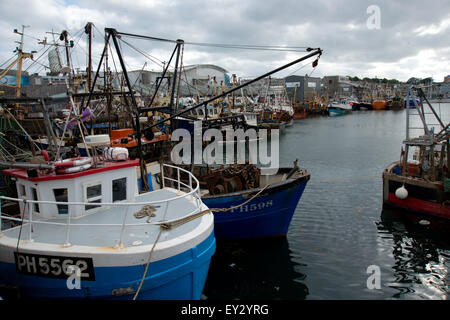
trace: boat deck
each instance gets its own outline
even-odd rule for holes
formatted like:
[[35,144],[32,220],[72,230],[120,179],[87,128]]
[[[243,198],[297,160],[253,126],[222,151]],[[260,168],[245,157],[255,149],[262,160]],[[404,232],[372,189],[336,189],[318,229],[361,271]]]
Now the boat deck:
[[[133,214],[140,210],[144,205],[137,205],[99,208],[95,213],[77,218],[72,218],[70,222],[70,235],[69,242],[73,245],[104,247],[115,247],[119,241],[124,220],[126,213],[125,228],[122,241],[124,246],[148,245],[154,243],[160,229],[158,225],[147,224],[148,217],[136,218]],[[31,236],[34,242],[61,245],[66,242],[67,228],[66,219],[39,220],[38,216],[34,213]],[[170,201],[167,211],[167,202],[155,205],[155,216],[150,218],[150,223],[166,220],[176,219],[193,213],[196,207],[194,198],[190,196]],[[172,198],[182,194],[178,190],[167,188],[136,196],[134,203],[149,202]],[[171,232],[164,233],[160,241],[173,239],[181,236],[187,232],[196,228],[200,223],[201,219],[194,220],[171,230]],[[21,230],[20,226],[1,231],[4,235],[10,238],[17,239]],[[21,234],[21,240],[29,240],[29,223],[23,223]],[[63,225],[36,223],[38,221],[63,223]],[[104,226],[98,224],[115,224],[112,226]]]

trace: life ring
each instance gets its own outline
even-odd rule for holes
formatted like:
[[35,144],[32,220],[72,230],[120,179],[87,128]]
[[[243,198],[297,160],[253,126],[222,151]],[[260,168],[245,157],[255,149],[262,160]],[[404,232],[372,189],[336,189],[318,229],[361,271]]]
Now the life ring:
[[52,164],[57,168],[66,168],[82,166],[88,164],[90,164],[92,162],[92,158],[90,157],[80,157],[76,158],[73,158],[57,161]]
[[89,169],[92,165],[91,163],[88,163],[83,165],[71,167],[60,167],[56,169],[56,173],[59,174],[63,174],[74,173],[82,171]]

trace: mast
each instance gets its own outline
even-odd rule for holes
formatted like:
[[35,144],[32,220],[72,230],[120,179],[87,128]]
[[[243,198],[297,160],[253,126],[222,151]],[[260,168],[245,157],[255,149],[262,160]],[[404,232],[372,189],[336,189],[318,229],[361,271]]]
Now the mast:
[[[134,106],[136,112],[135,113],[136,138],[138,143],[138,155],[140,162],[140,170],[142,182],[143,187],[142,188],[144,192],[149,190],[148,178],[146,166],[142,154],[141,130],[140,125],[140,111],[136,101],[135,97],[127,71],[118,43],[117,38],[117,33],[115,29],[105,28],[105,33],[107,33],[107,44],[110,37],[112,38],[119,60],[123,73],[131,98],[132,105]],[[100,67],[101,60],[99,65]],[[124,99],[127,101],[127,98]]]
[[[180,57],[181,47],[184,43],[184,41],[180,39],[179,39],[175,42],[177,42],[176,48],[177,52],[175,66],[175,71],[174,69],[172,88],[170,100],[169,104],[169,108],[172,114],[175,113],[174,106],[174,97],[176,86],[177,78],[178,66]],[[170,130],[172,133],[173,129],[173,124],[171,120],[170,122]]]
[[85,27],[85,32],[88,36],[88,58],[87,77],[87,85],[89,89],[91,85],[92,63],[92,27],[93,23],[92,22],[88,22]]
[[[17,51],[18,52],[18,56],[0,75],[0,79],[4,77],[9,70],[15,65],[17,64],[16,79],[16,93],[15,91],[16,98],[20,98],[21,92],[21,77],[22,71],[23,59],[30,58],[34,57],[31,55],[37,51],[32,51],[31,53],[27,53],[23,52],[24,36],[24,29],[29,26],[22,25],[22,32],[18,32],[17,29],[14,29],[14,33],[21,35],[21,41],[19,42],[15,41],[20,45],[18,46],[20,47],[16,48],[15,52]],[[15,105],[18,106],[18,104]]]
[[60,35],[60,39],[62,42],[63,40],[65,44],[66,56],[67,67],[71,68],[70,67],[70,58],[69,49],[68,32],[65,30],[64,29]]
[[23,55],[23,51],[24,33],[24,28],[29,26],[22,25],[22,33],[16,32],[21,35],[21,39],[19,43],[19,45],[20,45],[18,50],[19,54],[18,66],[16,76],[16,97],[20,97],[21,85],[21,75],[22,71]]

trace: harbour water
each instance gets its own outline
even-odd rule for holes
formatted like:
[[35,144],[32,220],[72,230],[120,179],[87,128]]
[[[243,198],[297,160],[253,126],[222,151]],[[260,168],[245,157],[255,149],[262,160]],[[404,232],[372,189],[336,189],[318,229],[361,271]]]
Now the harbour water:
[[[294,215],[287,238],[262,241],[219,242],[209,273],[204,292],[204,298],[208,300],[292,300],[367,299],[444,300],[450,298],[450,222],[422,216],[410,216],[398,211],[382,209],[382,172],[387,165],[399,159],[402,141],[405,137],[405,110],[399,111],[359,111],[340,117],[321,117],[298,120],[280,136],[280,166],[290,165],[298,157],[300,167],[305,168],[311,173],[311,177]],[[380,288],[368,288],[368,281],[373,272],[371,268],[380,268]],[[433,104],[446,124],[450,119],[450,104]],[[418,222],[424,219],[430,221],[428,226]]]

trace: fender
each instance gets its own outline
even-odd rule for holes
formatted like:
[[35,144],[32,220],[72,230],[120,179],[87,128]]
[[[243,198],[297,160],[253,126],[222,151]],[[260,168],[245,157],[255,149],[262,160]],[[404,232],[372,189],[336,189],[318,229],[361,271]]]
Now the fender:
[[86,164],[90,164],[92,162],[92,158],[88,157],[80,157],[78,158],[72,158],[54,162],[53,165],[58,168],[64,168],[73,167],[82,166]]
[[83,171],[88,169],[93,165],[90,163],[79,166],[69,167],[60,167],[56,169],[56,173],[58,174],[62,174],[73,173]]

